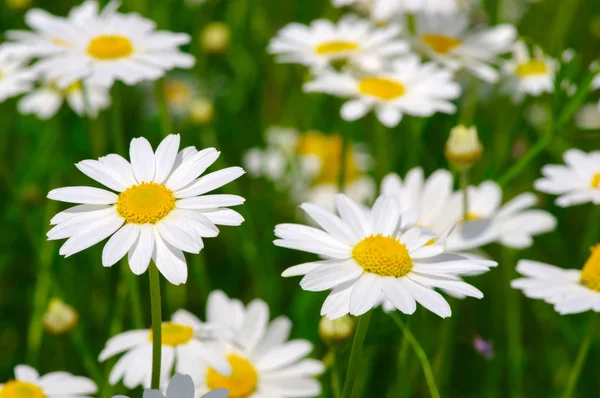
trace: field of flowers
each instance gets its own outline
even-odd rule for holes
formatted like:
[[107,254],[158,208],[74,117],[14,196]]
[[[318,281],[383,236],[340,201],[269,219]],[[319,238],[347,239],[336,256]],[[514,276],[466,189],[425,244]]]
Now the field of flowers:
[[151,398],[434,397],[598,397],[600,393],[600,91],[600,3],[596,0],[121,0],[0,0],[0,398],[73,398],[122,396]]

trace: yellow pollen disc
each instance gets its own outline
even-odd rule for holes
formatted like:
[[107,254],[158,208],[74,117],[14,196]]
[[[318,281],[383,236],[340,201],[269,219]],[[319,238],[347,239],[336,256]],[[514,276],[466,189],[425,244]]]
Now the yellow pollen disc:
[[232,372],[230,376],[224,376],[211,368],[207,371],[206,378],[206,385],[212,390],[222,388],[229,390],[229,398],[245,398],[251,396],[256,389],[258,382],[258,375],[252,363],[246,359],[240,356],[232,354],[227,357],[227,359],[232,368]]
[[45,393],[41,388],[34,384],[16,380],[6,382],[0,390],[0,398],[45,398]]
[[352,256],[357,262],[366,272],[384,276],[402,277],[409,273],[413,266],[413,262],[405,245],[401,243],[398,239],[379,234],[369,236],[361,241],[353,247]]
[[467,221],[474,221],[478,220],[482,218],[478,213],[470,212],[468,212],[466,218]]
[[455,48],[461,45],[461,41],[449,36],[434,34],[426,34],[421,37],[422,41],[427,45],[434,51],[441,54],[446,54]]
[[62,39],[56,37],[51,40],[53,44],[63,47],[70,47],[71,45],[70,43]]
[[316,53],[320,55],[338,55],[344,53],[355,51],[359,48],[358,44],[353,42],[345,41],[329,41],[331,42],[326,42],[319,45],[315,48]]
[[521,77],[525,77],[537,75],[542,75],[547,73],[548,69],[545,63],[541,60],[534,59],[519,65],[516,70],[516,74]]
[[117,211],[128,223],[139,224],[155,224],[169,214],[169,212],[175,208],[176,199],[172,192],[163,185],[152,182],[145,182],[131,187],[121,193],[118,198],[117,205]]
[[[193,328],[185,325],[183,325],[167,322],[162,324],[161,329],[162,337],[162,345],[172,346],[173,347],[185,344],[191,340],[194,336],[194,332]],[[152,341],[153,335],[152,330],[150,330],[149,335],[149,340]]]
[[75,92],[78,92],[82,90],[82,86],[81,82],[77,81],[68,86],[65,91],[66,91],[67,94],[71,94]]
[[596,173],[593,177],[591,183],[591,187],[593,188],[600,189],[600,173]]
[[100,35],[93,38],[89,43],[87,51],[90,56],[100,60],[113,60],[127,57],[133,53],[133,46],[131,42],[127,37],[116,35]]
[[581,276],[581,283],[590,289],[595,291],[600,292],[600,244],[597,244],[590,249],[592,253],[589,258],[584,265]]
[[378,98],[384,100],[392,100],[403,96],[405,92],[405,87],[400,83],[389,79],[372,77],[369,77],[362,79],[359,85],[359,91],[363,94]]

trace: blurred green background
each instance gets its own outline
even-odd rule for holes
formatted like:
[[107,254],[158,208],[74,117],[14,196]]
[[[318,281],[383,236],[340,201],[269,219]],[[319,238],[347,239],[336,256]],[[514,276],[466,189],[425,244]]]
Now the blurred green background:
[[[73,163],[123,149],[116,130],[123,129],[127,144],[132,137],[146,136],[155,147],[162,137],[150,86],[128,87],[118,83],[112,90],[113,105],[94,122],[79,118],[65,107],[52,121],[45,122],[17,113],[15,98],[0,105],[0,382],[12,378],[14,365],[28,363],[43,372],[62,370],[103,380],[114,361],[98,365],[95,359],[108,338],[120,331],[151,326],[147,274],[136,278],[121,262],[109,269],[101,267],[101,244],[65,260],[57,254],[60,244],[45,241],[50,218],[65,206],[45,199],[47,191],[60,186],[92,184]],[[527,299],[507,284],[516,277],[515,264],[522,257],[569,268],[581,268],[588,255],[588,247],[599,240],[600,209],[588,205],[562,209],[553,205],[554,198],[540,195],[542,207],[558,217],[557,231],[536,238],[534,247],[519,252],[491,244],[484,250],[501,264],[497,269],[469,281],[485,293],[485,299],[450,300],[454,315],[444,321],[421,307],[407,322],[429,357],[442,397],[560,397],[591,313],[560,317],[548,304]],[[307,23],[316,18],[336,19],[344,13],[324,0],[209,0],[194,8],[180,1],[123,0],[122,11],[136,11],[156,21],[161,28],[192,34],[194,40],[185,50],[198,57],[193,70],[174,74],[198,81],[200,94],[214,102],[214,118],[200,123],[184,118],[174,118],[174,131],[182,135],[182,146],[216,147],[223,152],[216,167],[240,165],[245,149],[263,145],[263,131],[272,125],[350,134],[356,142],[373,143],[373,137],[384,128],[371,116],[352,124],[339,118],[340,100],[322,95],[304,95],[300,89],[307,72],[297,65],[277,65],[264,49],[277,30],[292,21]],[[248,198],[246,204],[238,209],[247,220],[240,228],[223,228],[219,238],[207,240],[201,256],[188,256],[189,283],[175,287],[163,281],[163,318],[183,307],[203,317],[208,293],[215,288],[246,302],[258,297],[270,303],[271,318],[284,313],[294,321],[293,335],[315,342],[314,357],[325,358],[327,349],[318,336],[319,309],[326,295],[301,291],[298,278],[282,279],[279,273],[290,265],[311,260],[312,256],[273,247],[273,225],[296,219],[295,205],[268,182],[244,177],[226,189]],[[397,129],[388,131],[390,170],[375,165],[377,177],[392,170],[402,174],[420,164],[428,174],[447,165],[442,152],[449,129],[461,121],[477,125],[486,153],[473,172],[473,183],[498,177],[544,135],[547,114],[553,112],[551,95],[516,105],[500,94],[502,87],[477,84],[475,101],[463,94],[457,115],[437,115],[429,119],[405,118]],[[555,57],[568,47],[578,52],[575,81],[580,81],[600,48],[600,3],[596,0],[486,0],[474,18],[517,23],[520,34]],[[429,396],[419,362],[392,321],[377,309],[367,339],[359,396],[396,398]],[[600,131],[582,131],[568,122],[546,150],[505,186],[505,200],[529,190],[542,165],[562,162],[562,152],[574,146],[588,151],[600,148]],[[76,329],[63,337],[49,334],[42,328],[41,317],[51,297],[60,297],[77,310],[80,320]],[[39,7],[61,16],[79,2],[42,0],[15,10],[15,0],[4,0],[0,7],[0,32],[25,27],[23,16],[29,7]],[[575,395],[579,397],[600,397],[600,341],[594,342]],[[231,30],[230,46],[220,54],[203,51],[199,35],[210,22],[221,21]],[[496,356],[486,361],[472,348],[475,334],[493,342]],[[330,373],[321,377],[325,396],[330,396]],[[101,385],[101,396],[125,391],[121,386],[110,390]],[[475,82],[464,76],[457,76],[468,92]],[[599,101],[597,92],[590,99]]]

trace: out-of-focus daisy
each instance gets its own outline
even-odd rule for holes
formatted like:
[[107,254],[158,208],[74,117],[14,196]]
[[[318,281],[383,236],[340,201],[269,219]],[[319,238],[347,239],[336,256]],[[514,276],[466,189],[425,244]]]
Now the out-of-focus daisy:
[[[171,321],[162,324],[162,343],[161,384],[166,382],[174,369],[176,373],[189,374],[196,378],[201,364],[212,366],[225,374],[230,374],[231,368],[224,355],[214,349],[208,341],[219,337],[210,323],[204,324],[192,314],[184,310],[179,310],[172,316]],[[100,362],[119,354],[126,352],[116,363],[109,376],[109,382],[114,385],[122,379],[125,386],[131,389],[141,385],[148,389],[151,385],[152,363],[152,329],[126,331],[109,339],[105,347],[99,355]]]
[[534,184],[535,189],[539,191],[551,194],[560,195],[556,201],[556,204],[562,207],[567,207],[587,203],[600,204],[600,151],[594,151],[589,153],[585,153],[577,149],[571,149],[564,153],[565,166],[559,165],[547,165],[542,168],[542,172],[544,178],[536,180]]
[[[172,378],[167,386],[164,394],[159,390],[146,389],[143,394],[143,398],[194,398],[196,395],[193,380],[189,375],[184,375],[177,373]],[[201,398],[228,398],[228,391],[224,389],[219,389],[210,392],[202,396]],[[112,397],[115,398],[130,398],[128,397],[120,395]]]
[[584,105],[576,115],[575,120],[576,125],[581,129],[588,130],[600,130],[600,105],[592,103],[589,103]]
[[[473,0],[379,0],[379,2],[388,4],[384,9],[389,12],[389,11],[396,10],[401,12],[412,13],[448,14],[452,14],[467,11]],[[384,8],[383,4],[380,7]]]
[[219,231],[216,225],[240,225],[244,220],[238,213],[225,207],[243,204],[244,198],[234,195],[204,195],[230,182],[243,174],[244,170],[239,167],[226,168],[200,177],[216,160],[221,153],[212,147],[198,152],[193,146],[179,151],[180,135],[170,135],[161,142],[155,153],[146,138],[133,139],[130,146],[131,163],[119,155],[113,154],[94,160],[84,160],[76,165],[83,173],[112,190],[80,186],[55,189],[48,193],[48,198],[64,202],[80,204],[56,215],[50,222],[55,226],[46,234],[50,240],[69,238],[60,250],[60,254],[67,257],[86,249],[109,237],[102,254],[102,264],[106,267],[111,266],[127,254],[131,270],[138,275],[145,272],[151,259],[168,281],[174,284],[186,283],[187,269],[183,251],[197,253],[204,247],[202,238],[218,236]]
[[64,89],[59,88],[50,82],[46,82],[44,85],[30,92],[21,99],[18,104],[18,109],[21,114],[32,114],[40,119],[44,120],[52,118],[58,111],[64,102],[68,104],[72,110],[81,116],[88,114],[93,118],[97,117],[98,113],[109,106],[111,101],[109,90],[105,87],[85,83],[77,82],[70,85]]
[[25,62],[10,55],[4,48],[0,46],[0,102],[2,102],[9,98],[22,94],[31,90],[36,77],[36,75],[31,69],[27,67]]
[[534,57],[531,56],[525,42],[519,41],[513,45],[513,58],[504,64],[504,72],[509,76],[510,82],[506,89],[512,96],[516,100],[521,100],[526,95],[539,96],[545,93],[550,93],[554,91],[554,77],[557,64],[555,60],[545,55],[539,47],[535,47],[533,50]]
[[336,24],[322,19],[314,21],[310,26],[294,23],[290,24],[283,28],[271,42],[268,49],[271,54],[276,54],[278,62],[293,63],[299,63],[320,70],[332,65],[338,65],[347,63],[362,70],[375,71],[381,69],[385,62],[393,57],[408,52],[408,44],[399,39],[400,29],[396,26],[377,28],[370,21],[351,16],[345,16]]
[[197,392],[201,394],[208,390],[222,388],[229,390],[229,396],[233,398],[286,397],[315,397],[321,395],[321,384],[313,378],[323,372],[324,366],[319,360],[305,358],[314,348],[308,340],[288,340],[292,324],[287,317],[281,316],[269,323],[269,308],[263,300],[255,299],[245,307],[239,300],[231,300],[223,292],[215,291],[209,295],[207,309],[207,318],[210,323],[217,325],[222,330],[227,330],[231,338],[229,344],[223,341],[217,344],[219,351],[226,355],[232,369],[231,376],[222,375],[218,370],[208,367],[203,370],[203,376],[197,383]]
[[97,393],[97,386],[93,381],[85,377],[75,376],[66,372],[52,372],[42,376],[32,367],[25,365],[19,365],[15,367],[15,379],[0,385],[0,397],[5,398],[80,398],[87,398],[91,395]]
[[498,56],[510,50],[517,35],[517,31],[514,26],[506,24],[488,28],[479,28],[469,29],[469,18],[464,15],[429,15],[421,14],[417,20],[415,41],[418,46],[429,58],[442,64],[454,71],[465,69],[472,73],[481,79],[492,83],[498,81],[499,73],[494,66],[498,60]]
[[67,333],[72,330],[77,326],[79,318],[78,314],[75,309],[59,298],[51,299],[43,316],[43,327],[50,333],[56,335],[61,335]]
[[320,92],[350,98],[342,107],[341,114],[344,120],[353,121],[361,118],[373,109],[381,123],[388,127],[394,127],[398,125],[405,113],[414,116],[429,117],[437,112],[454,113],[457,107],[449,101],[457,98],[460,94],[460,86],[452,80],[452,73],[431,63],[422,64],[418,58],[413,56],[398,60],[391,65],[390,71],[362,77],[358,77],[346,72],[339,73],[331,71],[325,71],[317,75],[315,79],[304,86],[306,92]]
[[304,290],[313,291],[333,290],[323,305],[321,314],[333,320],[347,314],[362,315],[380,303],[382,299],[387,299],[400,311],[407,314],[415,313],[416,302],[443,318],[451,316],[450,306],[442,296],[433,289],[438,288],[459,294],[480,298],[484,295],[477,289],[459,279],[459,275],[486,271],[497,263],[485,260],[473,260],[461,255],[445,253],[444,236],[432,242],[431,234],[425,233],[419,227],[411,227],[415,216],[411,212],[402,214],[397,198],[381,195],[369,212],[344,195],[338,194],[335,199],[340,217],[312,204],[305,204],[301,206],[323,229],[295,224],[279,224],[275,230],[277,246],[313,253],[322,256],[323,260],[296,265],[282,272],[283,277],[305,275],[300,284]]
[[574,269],[565,269],[542,263],[528,260],[521,260],[517,265],[517,271],[526,277],[511,282],[511,287],[522,290],[528,298],[541,299],[550,304],[554,304],[554,309],[561,315],[579,313],[591,310],[600,313],[600,244],[596,244],[591,250],[591,254],[581,271]]

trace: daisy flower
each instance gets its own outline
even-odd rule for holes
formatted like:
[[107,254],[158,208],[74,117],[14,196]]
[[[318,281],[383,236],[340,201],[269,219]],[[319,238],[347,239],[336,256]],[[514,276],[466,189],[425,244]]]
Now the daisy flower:
[[47,194],[49,199],[79,204],[58,214],[51,220],[53,227],[47,234],[49,240],[68,239],[60,250],[60,254],[67,257],[86,249],[109,237],[102,254],[102,264],[106,267],[112,266],[127,254],[131,270],[138,275],[145,272],[151,259],[168,281],[174,284],[186,283],[187,269],[183,252],[198,253],[204,247],[202,238],[218,236],[219,231],[216,225],[240,225],[244,220],[238,213],[225,207],[243,204],[244,198],[234,195],[204,195],[240,177],[245,171],[239,167],[231,167],[199,177],[221,154],[214,147],[198,151],[192,146],[179,151],[180,135],[171,135],[162,140],[155,153],[146,138],[133,139],[130,146],[131,163],[119,155],[113,154],[94,160],[85,160],[75,165],[81,172],[112,190],[81,186],[54,189]]
[[591,255],[584,265],[582,270],[570,269],[565,269],[542,263],[528,260],[521,260],[517,265],[517,271],[525,277],[510,282],[513,288],[522,290],[526,297],[537,299],[541,299],[548,303],[553,305],[555,310],[562,315],[578,313],[589,311],[600,312],[600,244],[596,244],[591,250]]
[[52,118],[59,110],[63,103],[66,102],[72,110],[76,112],[80,117],[89,113],[92,118],[96,118],[101,110],[105,109],[111,104],[111,98],[108,89],[104,87],[90,84],[86,82],[82,83],[78,82],[72,84],[65,89],[61,89],[51,82],[47,80],[43,86],[31,91],[20,100],[18,104],[18,109],[21,114],[32,114],[40,119],[45,120]]
[[581,151],[577,149],[571,149],[564,153],[565,166],[559,165],[547,165],[542,168],[542,173],[544,178],[536,180],[534,184],[535,189],[539,191],[551,194],[560,195],[556,201],[557,206],[566,207],[587,203],[600,204],[600,151],[595,151],[587,153]]
[[382,28],[375,27],[370,21],[357,18],[356,16],[345,16],[336,24],[324,19],[313,21],[310,26],[294,23],[288,25],[278,32],[277,36],[272,39],[268,49],[269,53],[277,55],[278,62],[287,63],[299,63],[318,70],[347,63],[362,70],[373,71],[381,69],[385,62],[393,57],[408,52],[408,45],[397,37],[402,31],[396,26],[389,26]]
[[452,80],[452,73],[431,63],[422,64],[418,58],[413,56],[394,61],[389,72],[383,72],[362,77],[358,77],[347,72],[338,73],[331,71],[325,71],[318,74],[315,79],[304,86],[305,92],[320,92],[350,98],[342,107],[341,114],[344,120],[353,121],[361,118],[373,108],[380,122],[388,127],[394,127],[398,125],[405,113],[413,116],[428,117],[440,112],[452,114],[456,111],[456,106],[449,101],[457,98],[460,94],[460,86]]
[[274,231],[278,239],[274,243],[278,246],[321,255],[323,260],[296,265],[282,272],[284,277],[305,275],[300,284],[304,290],[315,291],[333,290],[323,304],[321,314],[333,320],[349,313],[356,316],[362,315],[380,303],[382,299],[387,299],[400,311],[407,314],[415,313],[417,302],[440,317],[445,318],[451,316],[451,309],[446,300],[433,289],[438,288],[468,296],[482,298],[483,294],[476,288],[458,279],[459,275],[475,272],[484,272],[497,263],[485,260],[472,260],[462,255],[445,253],[444,236],[431,243],[431,236],[417,227],[412,227],[416,217],[411,212],[402,214],[398,200],[390,196],[379,196],[371,210],[367,211],[342,194],[337,194],[336,201],[339,217],[315,205],[303,203],[302,208],[322,229],[296,224],[279,224]]
[[287,317],[281,316],[269,323],[269,308],[263,300],[255,299],[245,307],[239,300],[229,299],[223,292],[215,291],[209,295],[207,306],[207,321],[229,331],[230,343],[223,341],[216,343],[219,351],[225,354],[232,369],[231,376],[222,375],[217,369],[206,367],[203,371],[203,376],[197,381],[197,393],[201,394],[210,390],[222,388],[228,390],[231,398],[290,397],[315,397],[321,395],[321,385],[314,377],[324,371],[324,366],[321,361],[305,358],[314,348],[308,340],[288,340],[292,324]]
[[522,100],[525,95],[539,96],[545,93],[550,93],[554,91],[554,77],[557,65],[555,60],[544,55],[542,51],[539,47],[534,47],[534,55],[532,58],[525,43],[521,41],[517,41],[513,47],[513,58],[504,64],[504,72],[509,76],[510,80],[507,90],[512,94],[513,98],[518,101]]
[[24,397],[31,398],[87,398],[91,395],[97,393],[97,386],[93,381],[85,377],[75,376],[66,372],[51,372],[41,377],[36,369],[26,365],[19,365],[15,367],[15,379],[0,385],[0,397],[5,398],[20,398]]
[[[200,364],[208,364],[223,373],[229,375],[232,369],[224,356],[212,348],[208,341],[215,338],[214,328],[210,323],[204,324],[194,315],[184,310],[178,310],[172,317],[170,322],[162,323],[162,341],[161,384],[167,381],[174,369],[176,373],[189,374],[196,377]],[[152,329],[126,331],[109,339],[105,347],[100,354],[98,360],[102,362],[111,357],[126,352],[116,363],[109,376],[109,382],[113,385],[117,384],[121,379],[126,387],[132,389],[140,385],[149,388],[151,384],[152,364]]]
[[3,46],[0,46],[0,103],[7,99],[29,91],[33,88],[33,83],[36,79],[36,75],[31,69],[27,68],[26,63],[22,60],[10,55]]
[[500,25],[490,28],[483,28],[469,29],[469,18],[464,15],[432,15],[422,14],[417,18],[415,43],[428,57],[454,71],[465,69],[484,81],[492,83],[498,81],[499,73],[493,65],[498,61],[498,56],[510,50],[517,35],[515,27],[508,24]]
[[451,14],[466,11],[472,2],[471,0],[378,0],[382,3],[384,2],[389,3],[388,9],[393,9],[394,5],[396,10],[403,12],[412,13],[423,12],[421,13],[444,14]]

